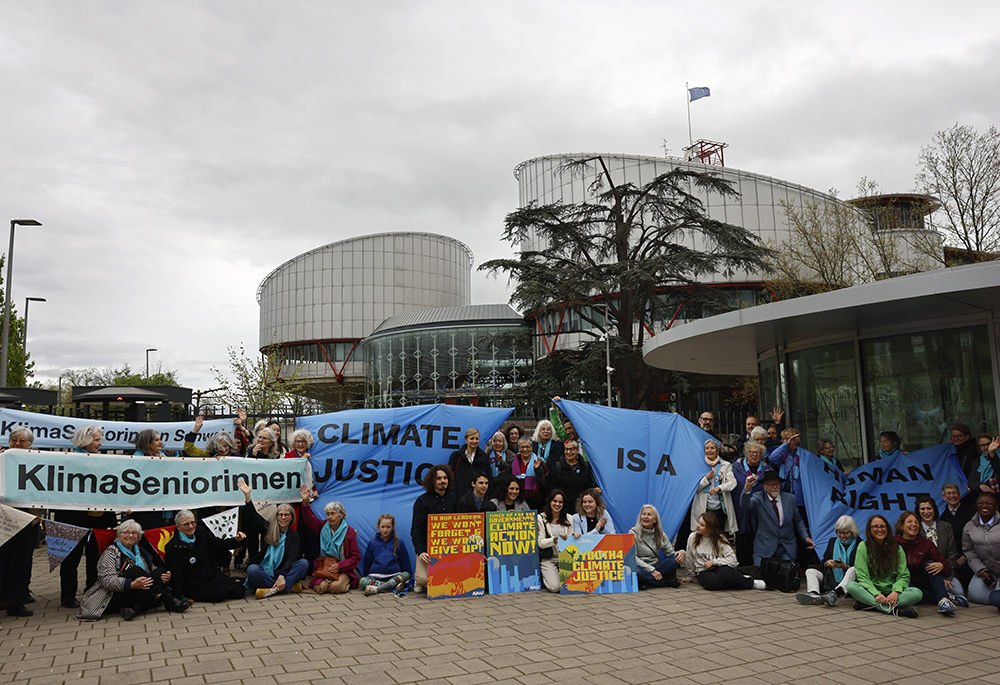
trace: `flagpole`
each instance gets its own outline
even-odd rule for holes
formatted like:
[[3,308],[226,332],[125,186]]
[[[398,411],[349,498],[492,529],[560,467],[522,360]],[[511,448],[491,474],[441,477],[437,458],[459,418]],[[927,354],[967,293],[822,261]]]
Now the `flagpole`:
[[685,88],[687,104],[687,113],[689,133],[689,146],[693,146],[693,139],[691,123],[690,104],[691,99],[690,96],[690,91],[688,82],[685,83]]

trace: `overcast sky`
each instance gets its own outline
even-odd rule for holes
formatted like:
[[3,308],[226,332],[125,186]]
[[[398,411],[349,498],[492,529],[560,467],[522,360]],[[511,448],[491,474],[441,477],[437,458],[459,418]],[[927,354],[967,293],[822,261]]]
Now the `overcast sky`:
[[[1000,106],[1000,5],[994,2],[788,2],[381,2],[76,2],[4,2],[0,39],[1,115],[0,222],[33,217],[45,226],[17,229],[13,297],[20,311],[27,296],[48,298],[30,307],[29,342],[38,380],[53,381],[66,369],[126,363],[142,369],[145,348],[195,390],[213,387],[210,366],[227,364],[226,345],[257,347],[256,287],[273,268],[304,251],[358,234],[402,230],[437,232],[456,237],[472,247],[478,263],[510,252],[499,240],[502,219],[518,202],[512,170],[522,160],[547,154],[592,151],[653,155],[679,155],[688,141],[684,84],[711,87],[712,96],[692,104],[694,136],[727,142],[726,165],[848,195],[863,175],[890,191],[912,191],[917,155],[935,132],[959,122],[983,129],[996,122]],[[505,284],[474,273],[473,302],[506,301]]]

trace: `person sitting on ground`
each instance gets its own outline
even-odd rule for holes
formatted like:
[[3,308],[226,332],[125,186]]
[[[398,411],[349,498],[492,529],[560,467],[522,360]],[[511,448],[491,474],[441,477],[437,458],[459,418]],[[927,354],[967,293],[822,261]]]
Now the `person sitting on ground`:
[[497,505],[487,497],[491,481],[490,477],[485,472],[478,472],[473,477],[471,491],[458,500],[455,507],[455,513],[473,513],[480,512],[497,511]]
[[232,434],[226,431],[220,431],[209,438],[203,449],[194,444],[204,422],[204,416],[196,416],[194,429],[186,434],[183,449],[184,454],[189,457],[200,458],[219,458],[237,454],[238,441]]
[[945,585],[949,593],[949,599],[957,606],[967,607],[968,603],[963,585],[957,577],[956,572],[958,561],[958,547],[953,530],[950,524],[939,520],[937,504],[930,495],[919,495],[915,500],[921,524],[921,535],[935,545],[940,553],[947,561],[953,576],[945,578]]
[[727,589],[766,589],[765,583],[740,573],[737,569],[737,561],[735,550],[720,529],[716,518],[713,512],[706,512],[698,518],[695,530],[688,537],[685,561],[689,581],[695,579],[707,590],[713,591]]
[[326,521],[322,521],[313,513],[310,498],[311,490],[303,484],[300,488],[302,519],[311,532],[320,539],[320,556],[313,562],[311,579],[306,587],[308,591],[315,594],[342,594],[358,586],[359,582],[357,567],[361,560],[361,555],[357,542],[356,531],[346,523],[346,510],[342,503],[335,501],[325,504]]
[[572,517],[573,537],[578,538],[585,534],[603,535],[616,533],[613,520],[607,511],[598,489],[592,488],[587,490],[581,495],[576,504],[576,512]]
[[494,511],[528,511],[530,508],[523,498],[521,488],[521,483],[515,478],[508,478],[498,483],[495,492],[495,497],[489,501],[495,507]]
[[848,584],[856,580],[856,573],[854,566],[857,551],[860,540],[860,531],[853,517],[846,515],[839,517],[835,525],[836,537],[830,540],[822,560],[823,571],[808,567],[805,572],[807,593],[797,593],[796,598],[799,603],[805,605],[816,605],[825,604],[833,607],[838,598],[846,596]]
[[734,511],[731,492],[735,489],[737,482],[733,474],[732,464],[720,458],[718,444],[713,438],[704,442],[704,460],[708,467],[708,472],[699,483],[692,502],[691,509],[690,524],[692,529],[696,526],[698,518],[706,511],[713,512],[720,526],[727,535],[735,534],[738,528],[736,517],[728,515]]
[[[553,423],[547,420],[540,420],[531,437],[532,451],[545,465],[547,470],[563,456],[564,451],[562,442],[556,438]],[[518,446],[518,454],[520,454],[520,440]]]
[[831,468],[844,474],[844,469],[840,461],[834,455],[835,445],[831,439],[825,437],[818,439],[817,456]]
[[980,448],[979,460],[971,469],[969,476],[968,487],[970,491],[978,491],[991,492],[995,494],[1000,494],[1000,482],[998,478],[1000,474],[1000,458],[998,458],[997,451],[1000,447],[1000,437],[994,438],[987,434],[983,434],[978,437]]
[[997,513],[997,496],[992,493],[981,492],[976,499],[977,513],[965,526],[962,537],[962,545],[970,570],[975,574],[968,585],[968,598],[974,603],[995,605],[1000,611],[1000,546],[1000,517]]
[[903,512],[897,521],[895,528],[896,540],[905,554],[907,566],[910,576],[909,585],[922,591],[921,604],[937,604],[938,613],[950,616],[955,614],[954,606],[948,597],[948,591],[943,580],[951,574],[951,568],[933,543],[920,535],[920,517],[912,512]]
[[378,517],[376,534],[366,548],[363,563],[363,576],[358,583],[363,589],[366,596],[385,592],[392,592],[408,586],[412,573],[412,568],[407,550],[396,535],[394,515],[385,512]]
[[679,587],[679,582],[675,577],[676,569],[685,561],[685,551],[676,551],[662,528],[660,516],[657,509],[651,504],[646,504],[641,507],[636,524],[630,531],[635,537],[635,544],[638,584],[640,590],[653,587]]
[[430,468],[425,475],[422,484],[425,490],[414,502],[411,523],[411,541],[417,556],[415,565],[414,582],[414,592],[418,593],[425,592],[428,578],[428,565],[432,559],[427,552],[428,544],[428,516],[432,514],[455,513],[457,499],[453,491],[453,475],[448,465],[440,464]]
[[301,592],[302,588],[300,581],[304,578],[308,569],[308,562],[302,558],[299,536],[294,529],[295,517],[294,509],[288,504],[278,504],[274,519],[267,521],[258,513],[252,501],[251,487],[241,478],[237,485],[246,498],[242,511],[243,522],[251,531],[263,537],[263,548],[251,559],[247,569],[246,587],[255,592],[256,599],[264,599],[280,593]]
[[581,458],[580,443],[574,439],[567,439],[564,443],[564,454],[549,471],[548,478],[548,484],[551,489],[559,489],[563,491],[568,501],[575,502],[585,490],[597,487],[592,468],[588,461]]
[[[537,542],[540,552],[540,572],[544,587],[551,592],[559,593],[561,584],[558,562],[560,540],[565,542],[572,531],[572,524],[566,513],[566,502],[565,493],[558,489],[553,489],[549,494],[545,510],[537,516],[538,533]],[[548,556],[541,550],[551,550]]]
[[[501,483],[513,477],[521,481],[521,486],[523,498],[528,504],[528,508],[538,511],[543,508],[545,499],[544,495],[548,484],[548,468],[543,458],[532,452],[532,442],[527,438],[521,438],[518,445],[518,453],[500,476]],[[550,439],[548,445],[558,445],[559,459],[563,454],[563,445]]]
[[909,585],[910,575],[906,563],[906,555],[891,531],[889,523],[883,516],[877,514],[869,517],[866,527],[865,540],[859,544],[855,559],[856,580],[847,584],[847,591],[855,600],[854,609],[875,608],[884,613],[915,619],[918,615],[914,607],[923,597],[922,591]]
[[137,545],[144,532],[136,521],[129,519],[117,527],[116,541],[105,549],[98,563],[98,581],[87,590],[82,598],[77,619],[83,621],[96,621],[108,614],[120,612],[123,619],[127,621],[161,604],[169,612],[183,612],[189,607],[188,603],[174,595],[168,587],[172,575],[166,569],[153,564],[152,557]]
[[221,540],[202,522],[196,521],[194,512],[184,509],[175,514],[176,533],[165,545],[165,563],[171,574],[170,586],[176,596],[199,602],[217,603],[230,599],[240,599],[244,597],[246,588],[242,583],[225,575],[218,566],[221,558],[228,560],[229,551],[246,537],[239,531],[233,539]]
[[879,450],[877,459],[883,459],[893,457],[901,453],[900,447],[901,443],[901,438],[895,431],[884,431],[879,434]]
[[764,491],[750,494],[757,478],[752,474],[748,475],[741,498],[741,506],[753,512],[757,519],[753,553],[754,565],[759,566],[762,559],[771,558],[793,561],[797,559],[798,549],[796,534],[803,539],[809,550],[814,546],[796,505],[794,496],[789,493],[781,491],[781,478],[774,470],[765,471],[762,479]]
[[[764,443],[765,431],[757,426],[751,433],[752,440],[743,446],[744,457],[733,462],[732,471],[737,484],[735,492],[742,494],[748,475],[755,475],[755,483],[750,490],[751,494],[763,491],[762,475],[771,468],[765,460],[766,450]],[[736,497],[732,499],[733,517],[736,521],[738,534],[734,543],[740,567],[753,565],[753,548],[757,524],[756,514],[741,504],[741,497]]]
[[490,465],[489,475],[491,479],[496,479],[504,471],[515,456],[514,452],[509,448],[507,439],[501,431],[496,431],[490,441],[489,448],[487,455],[489,459]]
[[449,459],[449,465],[454,475],[455,481],[455,491],[456,498],[460,499],[471,490],[473,475],[478,472],[490,472],[490,460],[485,451],[479,446],[480,440],[480,434],[477,428],[469,428],[465,433],[465,445],[452,453]]

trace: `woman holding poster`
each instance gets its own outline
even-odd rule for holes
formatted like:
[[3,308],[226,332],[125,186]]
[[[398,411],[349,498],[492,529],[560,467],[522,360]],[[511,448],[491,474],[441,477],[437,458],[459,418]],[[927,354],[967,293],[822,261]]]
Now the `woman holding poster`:
[[565,507],[566,498],[562,490],[555,489],[550,492],[544,513],[539,514],[537,518],[538,530],[538,543],[540,562],[540,570],[543,584],[548,591],[558,593],[561,585],[558,564],[559,540],[567,540],[569,535],[572,531],[572,524],[566,514]]
[[591,488],[583,493],[577,503],[577,511],[572,518],[573,536],[578,538],[585,534],[592,533],[599,535],[612,534],[616,533],[613,521],[604,504],[599,491],[595,488]]

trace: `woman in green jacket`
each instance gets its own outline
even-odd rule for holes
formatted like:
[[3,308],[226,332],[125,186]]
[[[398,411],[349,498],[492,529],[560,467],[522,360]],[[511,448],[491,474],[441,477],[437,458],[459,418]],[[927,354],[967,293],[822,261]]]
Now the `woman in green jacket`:
[[857,575],[857,580],[848,584],[847,592],[856,599],[854,609],[876,608],[882,612],[915,619],[918,615],[913,606],[922,599],[922,591],[909,586],[910,574],[906,564],[906,555],[896,540],[886,518],[876,514],[869,518],[866,527],[865,541],[860,543],[856,555],[854,567]]

